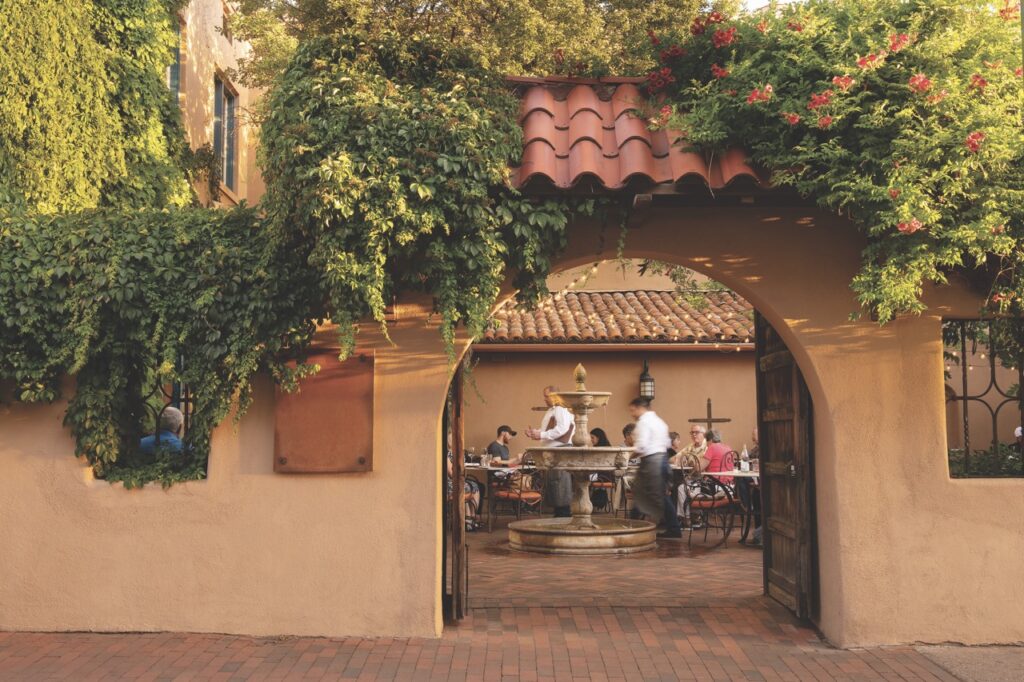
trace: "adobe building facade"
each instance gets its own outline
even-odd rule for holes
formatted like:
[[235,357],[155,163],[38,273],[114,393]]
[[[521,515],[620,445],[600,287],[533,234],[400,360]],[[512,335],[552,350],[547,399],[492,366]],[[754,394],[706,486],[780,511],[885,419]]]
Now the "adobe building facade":
[[[274,392],[267,379],[256,381],[256,401],[238,426],[227,421],[215,434],[207,481],[129,491],[97,480],[73,457],[73,442],[61,424],[65,405],[34,406],[6,403],[0,410],[0,496],[4,501],[0,543],[6,550],[0,578],[0,628],[16,630],[208,631],[253,634],[435,636],[441,632],[441,414],[452,373],[426,301],[402,300],[390,333],[395,345],[366,338],[363,343],[376,346],[374,471],[355,475],[282,475],[272,473]],[[863,243],[851,224],[811,208],[714,207],[659,211],[627,240],[630,256],[653,257],[707,271],[745,297],[776,327],[797,359],[813,395],[821,631],[837,646],[952,641],[971,644],[1024,641],[1024,617],[1012,605],[1024,602],[1024,583],[1010,579],[1024,550],[1024,480],[950,480],[946,457],[941,318],[974,315],[980,301],[955,286],[928,292],[929,312],[880,327],[869,320],[850,321],[855,304],[849,285]],[[599,229],[578,223],[558,267],[582,266],[597,250]],[[332,423],[325,437],[344,438],[343,429]]]
[[[207,479],[162,489],[152,485],[132,491],[91,478],[63,425],[64,400],[48,405],[0,404],[0,630],[82,631],[180,631],[275,635],[438,636],[442,630],[442,410],[453,373],[425,299],[400,297],[390,329],[392,344],[366,332],[361,347],[375,352],[373,469],[361,474],[284,475],[273,472],[275,393],[268,377],[256,378],[254,403],[237,425],[230,418],[215,431]],[[980,298],[958,285],[926,291],[927,312],[880,326],[868,319],[850,320],[857,306],[848,284],[858,267],[863,242],[854,226],[841,218],[810,207],[722,203],[715,205],[653,206],[629,231],[625,255],[673,262],[706,273],[749,300],[785,340],[802,371],[813,397],[816,510],[821,632],[838,647],[917,642],[1007,643],[1024,641],[1024,581],[1017,579],[1024,550],[1024,479],[950,479],[947,462],[941,319],[976,316]],[[571,227],[568,250],[556,258],[555,269],[571,269],[608,257],[617,237],[583,221]],[[344,422],[325,424],[323,438],[344,439]],[[197,2],[189,7],[221,12],[221,2]]]

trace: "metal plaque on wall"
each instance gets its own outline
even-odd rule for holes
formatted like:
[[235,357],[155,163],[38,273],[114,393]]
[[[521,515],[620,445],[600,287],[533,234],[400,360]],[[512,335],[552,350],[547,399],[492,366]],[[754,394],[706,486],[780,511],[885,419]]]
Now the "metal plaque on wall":
[[373,458],[374,358],[372,353],[360,353],[343,362],[338,361],[336,349],[311,353],[307,362],[320,365],[320,372],[301,381],[297,392],[287,393],[279,389],[276,393],[274,471],[280,473],[342,473],[371,471]]

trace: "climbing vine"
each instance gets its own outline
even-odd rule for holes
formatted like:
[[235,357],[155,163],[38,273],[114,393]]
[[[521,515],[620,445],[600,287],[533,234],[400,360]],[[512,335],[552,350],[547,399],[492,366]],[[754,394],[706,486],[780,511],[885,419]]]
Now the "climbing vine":
[[523,197],[509,187],[509,167],[522,150],[517,101],[501,78],[481,68],[469,52],[423,39],[407,39],[387,32],[371,41],[351,31],[305,42],[272,90],[263,129],[263,166],[268,189],[264,204],[274,231],[299,237],[309,248],[309,263],[326,295],[330,318],[338,325],[345,353],[352,349],[359,319],[373,319],[383,327],[387,308],[400,292],[424,291],[433,295],[447,348],[453,353],[455,327],[461,323],[472,336],[482,332],[508,272],[523,301],[536,300],[544,291],[551,258],[564,247],[566,226],[573,210],[593,211],[593,202],[540,201]]
[[987,291],[989,311],[1024,313],[1024,139],[1019,5],[951,0],[858,2],[853,0],[811,0],[734,18],[712,11],[674,33],[651,36],[662,65],[647,76],[648,91],[665,102],[654,123],[682,130],[683,144],[710,154],[735,144],[748,150],[754,163],[774,171],[773,182],[793,187],[822,206],[849,215],[868,235],[862,266],[852,284],[861,302],[884,322],[902,313],[922,311],[925,282],[943,283],[956,271]]

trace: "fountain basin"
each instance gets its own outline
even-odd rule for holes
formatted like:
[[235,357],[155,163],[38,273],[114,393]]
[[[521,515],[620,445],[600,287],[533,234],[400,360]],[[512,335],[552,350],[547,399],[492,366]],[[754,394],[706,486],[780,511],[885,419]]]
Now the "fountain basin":
[[508,527],[510,546],[514,550],[548,554],[583,555],[627,554],[653,550],[656,546],[656,525],[647,521],[615,518],[591,518],[593,528],[572,528],[572,520],[561,518],[542,518],[512,522]]
[[569,471],[603,471],[624,470],[628,465],[628,461],[634,452],[629,446],[613,447],[588,447],[566,446],[564,447],[535,447],[527,448],[526,452],[530,454],[537,465],[546,469],[559,469]]

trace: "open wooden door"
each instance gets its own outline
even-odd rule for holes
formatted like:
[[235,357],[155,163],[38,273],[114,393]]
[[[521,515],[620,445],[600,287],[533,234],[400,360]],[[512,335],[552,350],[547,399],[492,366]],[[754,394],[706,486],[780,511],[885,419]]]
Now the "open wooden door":
[[461,366],[455,375],[449,395],[449,403],[446,407],[446,421],[452,433],[452,480],[451,493],[446,499],[445,519],[447,535],[450,540],[450,581],[447,575],[445,581],[448,592],[446,602],[446,616],[449,621],[456,621],[465,617],[468,609],[468,548],[466,540],[466,507],[463,496],[465,477],[464,435],[463,376]]
[[776,332],[759,314],[755,316],[756,339],[758,419],[764,534],[764,592],[790,609],[801,619],[817,619],[818,606],[814,496],[812,409],[810,394],[794,358]]

